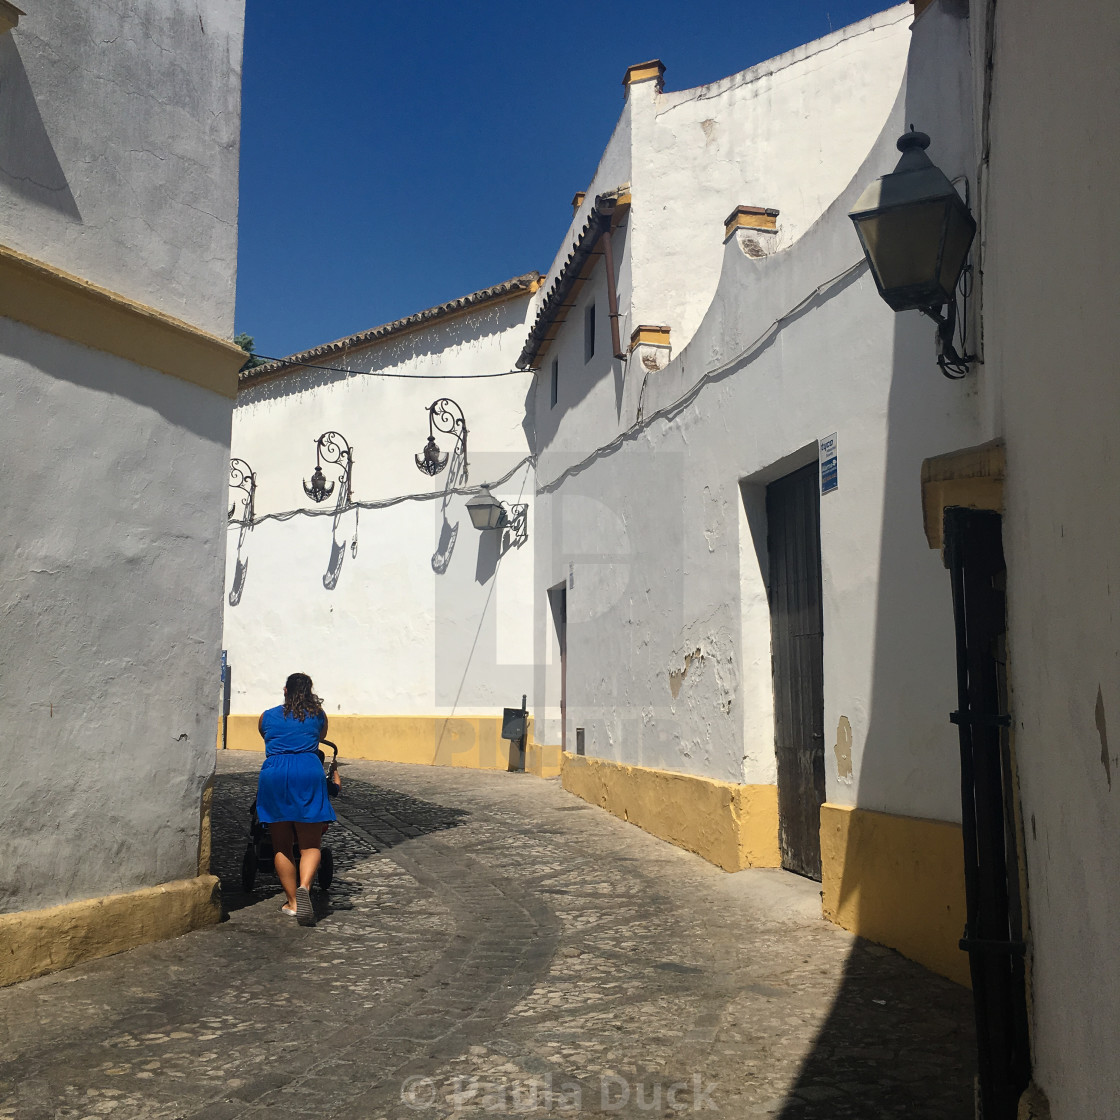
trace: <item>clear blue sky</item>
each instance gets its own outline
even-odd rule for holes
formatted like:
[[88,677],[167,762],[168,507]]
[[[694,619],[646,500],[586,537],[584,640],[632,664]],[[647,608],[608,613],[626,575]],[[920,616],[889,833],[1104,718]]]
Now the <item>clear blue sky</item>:
[[587,186],[622,107],[622,73],[632,64],[658,57],[666,64],[666,89],[685,89],[720,79],[890,6],[881,0],[654,0],[601,3],[492,0],[488,3],[342,0],[310,5],[304,0],[247,0],[243,79],[237,329],[254,335],[258,353],[281,356],[401,317],[551,263],[571,219],[570,198]]

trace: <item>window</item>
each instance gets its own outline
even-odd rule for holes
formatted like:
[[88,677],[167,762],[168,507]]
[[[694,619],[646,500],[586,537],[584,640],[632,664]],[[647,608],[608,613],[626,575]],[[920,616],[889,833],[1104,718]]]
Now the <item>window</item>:
[[595,350],[595,305],[593,301],[587,308],[585,314],[585,362],[590,361],[594,354]]
[[550,402],[550,407],[555,407],[558,400],[558,358],[553,358],[551,365]]

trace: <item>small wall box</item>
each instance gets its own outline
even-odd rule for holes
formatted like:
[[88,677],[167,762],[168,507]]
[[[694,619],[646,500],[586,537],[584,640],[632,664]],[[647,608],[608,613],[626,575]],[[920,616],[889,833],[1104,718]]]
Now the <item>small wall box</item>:
[[505,740],[518,741],[523,739],[525,735],[527,713],[521,709],[504,708],[501,736]]

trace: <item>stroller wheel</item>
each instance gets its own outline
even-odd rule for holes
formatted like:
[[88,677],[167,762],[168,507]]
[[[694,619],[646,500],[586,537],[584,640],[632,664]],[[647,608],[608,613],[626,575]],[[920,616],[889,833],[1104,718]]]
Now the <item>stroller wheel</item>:
[[241,881],[243,892],[248,893],[253,890],[257,871],[257,854],[254,846],[251,842],[247,847],[242,864]]
[[325,890],[329,889],[334,876],[333,857],[332,851],[328,846],[321,849],[320,865],[317,874],[317,881],[320,889]]

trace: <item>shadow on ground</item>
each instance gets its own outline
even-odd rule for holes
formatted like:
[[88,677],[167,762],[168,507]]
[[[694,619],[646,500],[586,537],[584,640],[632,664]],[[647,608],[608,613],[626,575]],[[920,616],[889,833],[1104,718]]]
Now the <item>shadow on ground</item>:
[[915,1120],[972,1120],[975,1116],[971,1088],[975,1067],[975,1047],[969,991],[950,981],[931,976],[919,985],[907,985],[906,978],[916,967],[893,951],[860,939],[853,946],[837,998],[777,1118],[786,1120],[865,1120],[899,1116]]
[[[332,848],[335,876],[328,899],[318,899],[316,910],[347,909],[347,872],[360,860],[426,834],[456,827],[469,815],[466,810],[434,804],[393,789],[344,777],[343,794],[333,803],[340,820],[328,830],[323,846]],[[250,808],[257,791],[257,772],[246,773],[219,773],[216,777],[211,814],[211,872],[220,878],[223,916],[276,895],[280,889],[275,874],[259,869],[253,891],[242,890],[242,863],[249,840]]]

